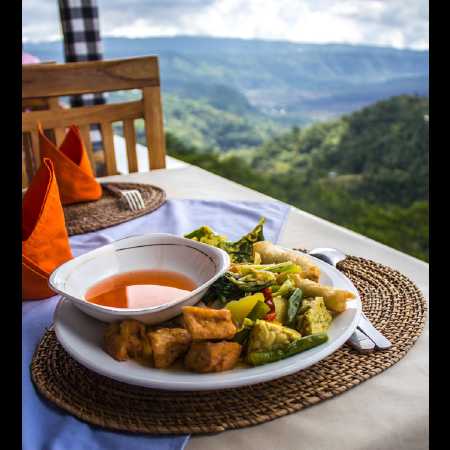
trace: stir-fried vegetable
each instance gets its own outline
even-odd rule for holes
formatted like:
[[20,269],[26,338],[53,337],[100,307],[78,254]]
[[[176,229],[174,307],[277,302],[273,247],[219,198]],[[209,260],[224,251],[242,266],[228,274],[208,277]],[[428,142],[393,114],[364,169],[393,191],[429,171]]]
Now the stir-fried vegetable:
[[322,344],[328,340],[327,334],[323,333],[311,335],[298,339],[282,348],[266,351],[255,351],[247,353],[247,362],[256,366],[278,361],[284,359]]
[[275,320],[281,324],[284,325],[286,324],[287,310],[287,299],[283,297],[279,296],[274,296],[273,298],[273,302],[275,306]]
[[276,277],[273,273],[264,271],[255,271],[243,276],[238,275],[233,272],[226,272],[225,277],[232,283],[238,287],[243,291],[248,292],[253,292],[260,291],[266,287],[270,286],[272,284],[276,281]]
[[[240,324],[249,314],[258,303],[264,303],[265,299],[263,293],[256,293],[256,294],[241,298],[242,299],[231,301],[225,305],[226,308],[231,311],[232,316],[234,323]],[[267,306],[267,310],[269,309]]]
[[198,241],[215,247],[224,248],[227,244],[226,236],[216,234],[209,226],[203,226],[185,235],[184,237],[190,239]]
[[[245,318],[240,328],[236,334],[233,340],[236,342],[240,343],[242,345],[246,345],[248,341],[251,331],[252,328],[254,324],[254,321],[248,318]],[[263,304],[264,303],[258,302],[259,304]]]
[[227,301],[236,299],[241,298],[243,293],[242,289],[230,281],[229,280],[230,276],[228,272],[225,275],[221,277],[211,285],[207,293],[203,299],[207,304],[210,303],[210,306],[218,307],[222,307]]
[[285,262],[276,264],[233,264],[230,270],[239,274],[242,275],[250,274],[258,271],[276,273],[299,273],[301,269],[298,265],[290,261]]
[[296,327],[301,333],[307,335],[322,332],[326,332],[331,324],[332,320],[332,316],[325,306],[324,299],[320,297],[305,299],[301,306],[297,320]]
[[263,319],[265,316],[270,310],[270,308],[266,303],[262,302],[257,302],[247,317],[251,320],[255,321],[259,319]]
[[252,330],[248,347],[248,352],[259,351],[263,351],[272,350],[285,347],[289,343],[301,338],[301,334],[295,330],[267,320],[256,320]]
[[232,262],[249,262],[253,261],[253,245],[255,242],[264,241],[263,227],[265,220],[264,218],[261,218],[255,228],[251,232],[244,236],[238,241],[234,243],[230,243],[227,247],[226,251],[228,252],[231,258]]
[[236,242],[227,241],[225,236],[216,234],[209,226],[203,226],[185,235],[186,238],[196,240],[200,242],[220,248],[226,251],[229,255],[232,262],[253,262],[253,245],[255,242],[264,241],[263,227],[265,219],[261,218],[255,228]]
[[302,291],[298,288],[296,288],[288,300],[287,315],[287,323],[286,325],[292,328],[295,328],[297,316],[301,303],[302,299]]
[[247,344],[252,329],[256,320],[263,319],[269,310],[270,309],[264,302],[258,301],[248,315],[244,320],[240,329],[235,336],[234,340],[242,345]]
[[[295,285],[291,278],[287,278],[275,292],[274,296],[280,296],[288,298],[295,288]],[[272,291],[274,291],[273,289],[272,287]]]
[[270,321],[274,320],[276,317],[275,305],[273,301],[272,291],[270,287],[266,287],[262,292],[265,298],[265,303],[269,306],[270,310],[268,314],[264,317],[265,320]]

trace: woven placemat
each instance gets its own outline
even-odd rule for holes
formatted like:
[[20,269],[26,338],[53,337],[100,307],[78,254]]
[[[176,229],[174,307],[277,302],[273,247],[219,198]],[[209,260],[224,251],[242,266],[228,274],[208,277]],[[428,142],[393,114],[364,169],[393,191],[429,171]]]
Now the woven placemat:
[[128,190],[135,189],[140,191],[145,205],[144,209],[136,211],[132,211],[124,207],[120,199],[107,189],[103,188],[103,193],[101,198],[96,201],[80,203],[64,206],[64,211],[66,226],[69,236],[96,231],[102,229],[128,221],[149,213],[155,210],[165,203],[166,199],[166,193],[160,188],[152,185],[133,183],[111,183],[110,184],[122,190]]
[[246,387],[219,391],[191,392],[174,392],[149,389],[128,385],[98,375],[79,364],[67,354],[57,341],[53,331],[47,331],[36,351],[31,366],[31,376],[38,390],[50,401],[88,423],[116,430],[157,434],[187,434],[210,433],[245,427],[265,422],[300,410],[340,394],[383,371],[401,359],[412,346],[421,333],[425,322],[426,304],[421,292],[410,280],[395,270],[362,258],[348,257],[339,267],[353,282],[360,293],[364,311],[377,328],[381,330],[393,344],[390,350],[366,355],[358,353],[346,345],[312,367],[277,380]]

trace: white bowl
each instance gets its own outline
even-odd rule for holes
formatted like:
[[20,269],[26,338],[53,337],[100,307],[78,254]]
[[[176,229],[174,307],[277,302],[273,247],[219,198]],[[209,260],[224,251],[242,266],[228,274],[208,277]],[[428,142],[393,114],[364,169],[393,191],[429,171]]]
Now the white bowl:
[[[85,313],[104,322],[112,322],[127,319],[135,319],[148,324],[155,324],[171,319],[180,314],[183,306],[192,305],[198,302],[206,292],[209,286],[228,269],[230,262],[228,254],[220,249],[188,239],[168,234],[156,233],[125,238],[82,255],[67,262],[57,268],[50,276],[49,283],[51,289],[67,298],[78,308]],[[184,297],[167,304],[137,309],[127,309],[104,306],[88,302],[85,298],[85,294],[92,285],[108,277],[121,273],[149,269],[167,270],[178,272],[192,279],[198,287]]]

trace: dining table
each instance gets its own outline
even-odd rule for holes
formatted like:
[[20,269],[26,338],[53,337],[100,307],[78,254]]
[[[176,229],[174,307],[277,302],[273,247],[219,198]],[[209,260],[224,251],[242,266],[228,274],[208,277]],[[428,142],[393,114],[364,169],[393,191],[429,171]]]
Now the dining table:
[[[423,332],[410,351],[395,365],[342,394],[302,410],[265,423],[245,428],[218,433],[192,436],[187,445],[187,450],[227,450],[231,449],[262,450],[266,449],[293,450],[330,450],[334,449],[359,450],[423,450],[428,448],[429,388],[429,335],[427,319]],[[362,257],[393,268],[410,278],[421,291],[428,303],[429,283],[428,264],[422,261],[369,238],[291,206],[277,242],[284,247],[312,249],[316,247],[334,247],[349,255]],[[195,166],[168,157],[167,168],[149,171],[103,177],[100,181],[132,182],[156,185],[165,190],[169,199],[188,199],[261,202],[275,201],[272,198]]]

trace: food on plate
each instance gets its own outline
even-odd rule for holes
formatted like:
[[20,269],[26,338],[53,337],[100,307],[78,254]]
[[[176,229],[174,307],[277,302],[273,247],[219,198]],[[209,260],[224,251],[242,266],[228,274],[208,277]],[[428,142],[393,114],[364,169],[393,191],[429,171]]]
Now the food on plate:
[[145,325],[135,320],[125,320],[120,323],[113,323],[108,326],[104,334],[104,343],[105,349],[115,360],[124,361],[130,358],[137,358],[148,359],[151,357],[152,349],[146,333]]
[[119,361],[125,361],[129,359],[128,352],[128,342],[120,333],[120,327],[119,323],[113,323],[105,329],[104,338],[104,347],[107,353],[115,359]]
[[184,235],[184,237],[220,248],[226,251],[230,256],[231,262],[245,262],[253,260],[252,253],[253,255],[253,242],[264,241],[263,226],[265,219],[261,218],[255,228],[236,242],[231,242],[226,240],[226,236],[218,235],[209,226],[203,226],[192,232]]
[[328,340],[328,336],[325,332],[320,334],[317,334],[303,337],[292,342],[285,347],[273,350],[253,352],[248,353],[247,360],[251,365],[257,366],[278,361],[290,357],[324,343]]
[[292,342],[301,338],[301,334],[295,330],[276,323],[263,320],[256,320],[252,329],[248,345],[248,352],[274,350],[285,347]]
[[188,331],[181,328],[161,328],[147,334],[150,338],[153,355],[154,365],[157,368],[166,368],[171,366],[175,360],[187,352],[191,343],[192,339]]
[[287,301],[286,324],[288,327],[295,328],[295,323],[297,318],[297,314],[302,304],[303,296],[303,292],[299,288],[295,288],[289,297]]
[[332,322],[333,317],[327,309],[322,297],[314,297],[316,298],[305,299],[302,303],[297,320],[296,326],[302,335],[308,335],[327,332]]
[[228,309],[214,309],[191,306],[187,306],[182,308],[184,321],[186,328],[194,340],[223,339],[232,339],[236,333],[236,325],[233,323],[231,313]]
[[318,281],[320,276],[320,269],[305,255],[303,255],[295,251],[281,248],[268,241],[263,241],[257,242],[253,245],[253,253],[257,254],[263,264],[278,263],[290,261],[301,267],[301,276],[314,281]]
[[265,311],[269,308],[265,304],[265,296],[261,293],[257,293],[252,295],[246,296],[234,301],[231,301],[226,304],[226,309],[228,309],[231,313],[233,321],[238,324],[241,324],[244,320],[256,306],[258,302],[262,304]]
[[355,295],[351,292],[334,288],[329,286],[320,285],[319,283],[299,277],[293,277],[296,286],[301,289],[306,297],[317,297],[315,296],[323,297],[327,309],[339,313],[345,311],[347,301],[354,299]]
[[158,326],[148,326],[132,320],[110,325],[106,330],[104,338],[106,351],[114,358],[122,362],[130,358],[151,362],[155,368],[163,369],[171,367],[176,361],[183,359],[185,368],[198,373],[220,372],[233,369],[238,362],[253,366],[271,363],[293,356],[325,343],[328,339],[327,333],[335,316],[345,310],[349,301],[356,297],[354,293],[319,284],[320,270],[307,255],[283,249],[263,239],[263,218],[250,233],[235,242],[229,242],[206,225],[185,236],[221,248],[228,252],[232,262],[227,271],[211,285],[201,302],[194,306],[182,307],[182,315]]
[[200,373],[219,372],[227,370],[230,370],[235,367],[239,359],[241,351],[241,345],[235,342],[221,341],[223,342],[194,342],[191,346],[185,358],[185,365],[187,368]]

